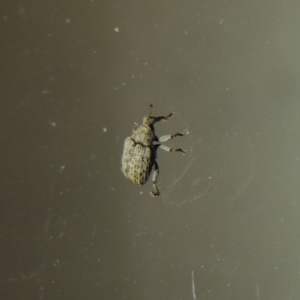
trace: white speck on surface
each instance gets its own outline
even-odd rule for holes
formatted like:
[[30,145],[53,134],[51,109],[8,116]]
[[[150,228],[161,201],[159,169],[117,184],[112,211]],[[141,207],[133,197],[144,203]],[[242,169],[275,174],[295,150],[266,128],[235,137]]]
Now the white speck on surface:
[[52,121],[50,121],[49,124],[51,127],[56,127],[56,122]]
[[222,17],[219,22],[221,24],[222,24],[224,19]]
[[66,166],[65,165],[61,165],[59,168],[59,171],[60,173],[64,171],[62,170],[64,170]]
[[105,127],[103,127],[102,130],[105,134],[107,132],[107,128]]
[[66,23],[70,23],[70,19],[68,18],[66,18],[65,21]]
[[115,32],[119,33],[120,31],[118,27],[115,27],[114,30]]

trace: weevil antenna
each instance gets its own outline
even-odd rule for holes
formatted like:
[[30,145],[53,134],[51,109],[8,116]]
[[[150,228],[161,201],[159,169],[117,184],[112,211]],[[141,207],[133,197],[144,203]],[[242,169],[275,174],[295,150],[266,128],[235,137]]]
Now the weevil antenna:
[[153,105],[154,104],[150,104],[149,111],[149,116],[151,116],[152,115]]

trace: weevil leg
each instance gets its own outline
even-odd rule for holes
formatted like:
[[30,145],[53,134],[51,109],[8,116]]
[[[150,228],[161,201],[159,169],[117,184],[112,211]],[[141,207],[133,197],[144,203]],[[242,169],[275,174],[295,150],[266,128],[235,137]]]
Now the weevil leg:
[[154,167],[152,179],[153,186],[153,190],[154,191],[150,192],[151,196],[155,197],[160,195],[160,193],[156,185],[157,180],[159,173],[159,167],[156,161],[154,163]]
[[183,136],[189,134],[189,130],[187,129],[185,129],[182,133],[178,133],[171,135],[166,135],[159,137],[157,141],[161,142],[165,142],[171,139],[172,139],[177,136]]
[[161,145],[160,143],[159,148],[165,151],[172,152],[180,152],[184,154],[186,153],[186,150],[182,149],[183,148],[174,149],[162,144]]

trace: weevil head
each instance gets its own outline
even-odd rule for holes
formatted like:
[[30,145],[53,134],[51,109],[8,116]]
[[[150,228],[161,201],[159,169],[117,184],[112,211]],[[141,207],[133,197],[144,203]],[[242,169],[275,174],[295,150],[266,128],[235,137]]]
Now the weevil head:
[[146,115],[143,119],[143,125],[146,125],[152,127],[150,126],[154,126],[152,125],[157,121],[155,117],[147,116]]
[[151,116],[152,115],[153,105],[154,104],[150,104],[149,109],[149,115],[144,117],[143,120],[143,125],[150,126],[152,128],[156,118]]

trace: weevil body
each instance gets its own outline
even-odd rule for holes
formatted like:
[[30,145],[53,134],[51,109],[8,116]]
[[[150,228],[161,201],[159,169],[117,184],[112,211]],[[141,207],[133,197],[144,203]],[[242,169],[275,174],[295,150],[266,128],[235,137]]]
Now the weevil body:
[[135,122],[132,135],[125,139],[122,160],[122,165],[121,169],[125,176],[127,178],[136,184],[142,185],[147,182],[151,173],[154,168],[152,180],[153,186],[152,196],[159,196],[160,193],[156,184],[159,172],[159,167],[156,161],[157,151],[158,148],[171,152],[182,152],[184,155],[186,151],[180,148],[176,149],[173,149],[162,144],[159,142],[165,142],[177,136],[183,136],[189,133],[187,129],[182,132],[171,135],[166,135],[158,138],[155,134],[154,124],[166,120],[174,114],[173,112],[166,116],[161,116],[157,117],[151,116],[152,112],[152,105],[150,105],[150,111],[148,116],[144,117],[143,124],[139,127]]

